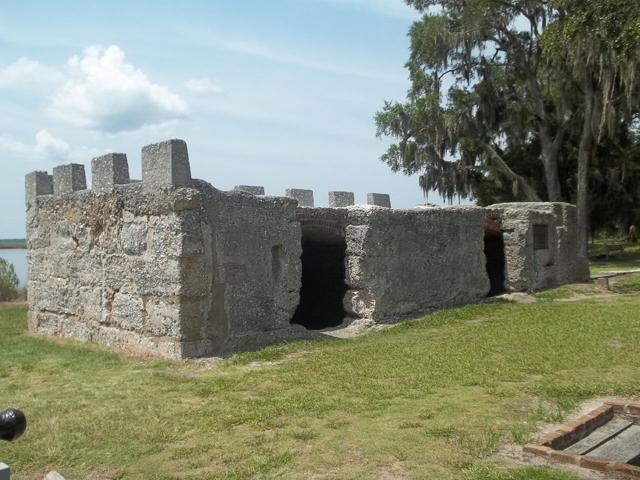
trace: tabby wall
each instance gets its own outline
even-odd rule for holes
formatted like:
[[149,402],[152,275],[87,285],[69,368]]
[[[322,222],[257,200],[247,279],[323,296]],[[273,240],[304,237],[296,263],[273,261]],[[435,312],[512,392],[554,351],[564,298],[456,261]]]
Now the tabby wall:
[[186,145],[180,141],[169,141],[143,148],[143,181],[129,180],[125,156],[113,154],[93,160],[93,186],[87,190],[83,167],[79,164],[56,167],[52,176],[44,172],[34,172],[26,178],[27,232],[29,271],[29,322],[32,332],[96,342],[111,347],[175,358],[220,355],[243,348],[248,348],[295,335],[302,328],[288,324],[297,305],[300,282],[300,226],[294,221],[296,201],[285,198],[260,198],[241,192],[221,192],[205,182],[191,180]]
[[505,286],[508,291],[532,291],[546,289],[569,283],[583,282],[589,280],[589,271],[588,258],[579,254],[577,228],[577,211],[575,206],[565,203],[544,203],[525,202],[497,204],[487,207],[488,216],[495,216],[499,220],[504,239],[506,263],[505,273],[506,279]]
[[370,193],[365,206],[356,206],[352,192],[330,192],[328,208],[315,208],[312,190],[289,189],[285,197],[265,197],[263,187],[240,185],[230,192],[220,191],[205,181],[192,179],[186,142],[171,140],[142,148],[142,180],[130,180],[126,154],[110,154],[92,160],[92,188],[88,189],[83,165],[71,164],[54,168],[53,173],[33,172],[26,176],[27,235],[29,268],[29,326],[33,333],[95,342],[112,348],[172,358],[220,356],[288,339],[316,337],[318,333],[291,322],[304,301],[301,254],[306,240],[345,247],[338,263],[340,288],[336,311],[346,319],[362,319],[372,323],[393,323],[438,309],[482,300],[490,290],[484,239],[488,222],[499,226],[504,243],[504,288],[508,291],[531,291],[588,279],[588,261],[578,255],[575,206],[557,203],[500,204],[486,208],[468,207],[393,209],[387,194]]
[[489,282],[485,268],[485,257],[483,251],[485,212],[483,208],[465,207],[414,209],[410,210],[360,207],[349,210],[346,221],[347,259],[346,280],[349,290],[345,298],[345,310],[355,317],[370,318],[379,323],[389,323],[416,316],[439,308],[475,302],[485,297],[489,290]]

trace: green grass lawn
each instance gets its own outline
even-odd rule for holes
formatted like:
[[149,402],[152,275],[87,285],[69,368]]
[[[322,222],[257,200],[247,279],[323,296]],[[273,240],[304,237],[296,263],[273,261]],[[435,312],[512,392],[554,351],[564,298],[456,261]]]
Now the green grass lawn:
[[23,408],[30,422],[26,434],[14,444],[0,444],[0,460],[13,466],[16,479],[40,479],[53,468],[69,479],[242,479],[246,478],[345,479],[402,479],[567,480],[576,478],[559,470],[529,467],[512,468],[490,457],[501,444],[529,442],[540,423],[560,420],[583,400],[600,395],[640,395],[640,293],[627,293],[610,297],[568,302],[550,299],[533,304],[489,303],[447,310],[393,328],[350,340],[299,342],[235,356],[213,367],[197,362],[150,362],[108,353],[95,346],[32,338],[27,334],[24,307],[0,308],[0,405]]

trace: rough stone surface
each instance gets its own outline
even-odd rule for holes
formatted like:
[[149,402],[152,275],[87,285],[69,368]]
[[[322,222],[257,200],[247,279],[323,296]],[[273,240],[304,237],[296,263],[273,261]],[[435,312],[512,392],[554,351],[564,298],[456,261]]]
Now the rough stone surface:
[[473,302],[485,297],[489,290],[489,283],[485,268],[485,257],[483,251],[483,235],[485,212],[482,208],[465,207],[401,210],[392,210],[361,207],[348,209],[346,219],[347,266],[346,281],[349,288],[344,301],[345,310],[353,316],[372,319],[380,323],[391,323],[443,307]]
[[354,205],[355,201],[353,192],[331,191],[333,192],[329,192],[329,207],[333,207],[337,208],[342,207],[346,207]]
[[[550,288],[569,283],[583,282],[589,279],[588,259],[579,255],[577,245],[577,212],[575,206],[564,203],[542,203],[527,202],[498,204],[487,207],[488,215],[496,217],[500,223],[504,241],[506,263],[505,270],[505,286],[508,291],[533,291]],[[534,248],[534,225],[547,226],[547,248],[539,249]]]
[[115,185],[124,184],[129,183],[129,169],[126,154],[118,153],[112,153],[92,159],[92,189],[98,192],[108,192],[112,191]]
[[35,202],[37,197],[43,195],[48,195],[53,194],[53,176],[43,171],[35,171],[26,175],[25,182],[25,199],[27,206]]
[[[112,169],[114,157],[105,160],[108,181],[99,180],[93,190],[82,189],[80,166],[55,167],[53,185],[57,194],[51,196],[50,177],[44,172],[33,172],[26,178],[29,311],[29,327],[35,333],[95,342],[114,348],[171,358],[220,356],[294,338],[312,338],[318,335],[290,322],[301,301],[302,271],[302,246],[305,241],[346,245],[343,307],[350,321],[392,323],[444,307],[477,301],[488,294],[489,286],[483,243],[486,218],[498,218],[505,240],[507,290],[528,291],[587,279],[587,260],[577,256],[576,208],[565,204],[502,204],[485,209],[476,207],[422,208],[404,210],[366,206],[343,208],[298,208],[312,204],[313,191],[287,191],[292,198],[258,196],[240,192],[224,192],[203,181],[190,179],[186,145],[176,140],[144,147],[144,182],[127,183]],[[534,249],[534,231],[548,233],[546,249]]]
[[378,206],[387,208],[391,208],[391,203],[389,194],[373,193],[367,193],[367,204],[370,205]]
[[299,189],[287,189],[285,193],[286,197],[292,198],[298,201],[299,207],[314,207],[314,197],[313,190]]
[[142,148],[142,180],[146,191],[152,191],[160,187],[187,187],[191,182],[191,173],[188,154],[187,144],[183,140],[173,139],[154,144],[148,145]]
[[58,196],[77,191],[86,189],[86,180],[84,166],[80,164],[68,164],[59,166],[53,168],[53,191],[54,195]]
[[250,194],[260,196],[264,196],[265,194],[265,188],[262,186],[239,185],[238,185],[234,187],[234,191],[241,192],[249,193]]

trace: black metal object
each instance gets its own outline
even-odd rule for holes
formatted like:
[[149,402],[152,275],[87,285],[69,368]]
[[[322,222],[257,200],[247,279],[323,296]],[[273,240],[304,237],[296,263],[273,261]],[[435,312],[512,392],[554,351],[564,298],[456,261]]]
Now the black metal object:
[[10,408],[0,412],[0,440],[13,441],[19,438],[25,431],[27,425],[26,416],[19,410]]

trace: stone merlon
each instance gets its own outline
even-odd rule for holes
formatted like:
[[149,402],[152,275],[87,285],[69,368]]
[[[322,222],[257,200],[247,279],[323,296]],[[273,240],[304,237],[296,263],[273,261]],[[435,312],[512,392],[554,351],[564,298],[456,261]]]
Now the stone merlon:
[[87,189],[84,165],[78,164],[67,164],[59,166],[53,168],[53,191],[54,195],[58,196],[77,191]]
[[375,193],[367,193],[367,204],[370,205],[378,206],[387,208],[391,208],[391,203],[389,194]]
[[185,187],[191,185],[191,173],[187,145],[185,141],[177,139],[173,139],[154,144],[148,145],[142,148],[142,179],[145,191],[152,191],[158,188],[167,187]]
[[102,192],[109,192],[113,190],[116,185],[128,184],[130,180],[128,163],[126,154],[120,153],[111,153],[92,159],[91,163],[92,169],[92,189]]
[[46,172],[40,171],[35,171],[26,175],[25,182],[25,198],[27,205],[33,203],[38,196],[45,195],[49,195],[53,194],[53,177]]
[[346,207],[354,205],[355,201],[354,192],[333,191],[329,193],[329,207],[333,207],[337,208],[342,207]]
[[286,190],[285,195],[298,201],[300,207],[314,207],[314,195],[313,190],[303,189],[298,189],[292,188]]

